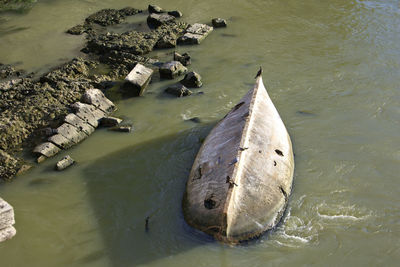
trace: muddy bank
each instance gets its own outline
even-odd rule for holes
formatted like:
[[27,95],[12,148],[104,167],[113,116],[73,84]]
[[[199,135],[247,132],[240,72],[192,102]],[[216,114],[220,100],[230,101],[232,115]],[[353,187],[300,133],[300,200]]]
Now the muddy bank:
[[[9,65],[0,65],[0,178],[5,179],[10,179],[27,166],[32,164],[24,161],[21,155],[32,150],[33,147],[47,138],[45,129],[59,127],[66,114],[71,113],[71,104],[79,101],[86,90],[96,88],[104,92],[118,82],[122,81],[135,65],[139,62],[158,71],[157,67],[153,64],[158,61],[145,56],[148,52],[152,51],[160,40],[167,38],[175,41],[183,35],[189,26],[187,23],[174,19],[162,21],[157,25],[150,25],[151,30],[143,32],[133,30],[123,33],[111,33],[107,31],[107,26],[123,22],[125,17],[144,12],[133,8],[125,8],[120,10],[110,9],[105,9],[92,14],[82,23],[68,30],[68,34],[85,34],[87,42],[82,50],[85,54],[58,67],[39,77],[34,74],[28,74]],[[105,74],[104,69],[109,70]]]

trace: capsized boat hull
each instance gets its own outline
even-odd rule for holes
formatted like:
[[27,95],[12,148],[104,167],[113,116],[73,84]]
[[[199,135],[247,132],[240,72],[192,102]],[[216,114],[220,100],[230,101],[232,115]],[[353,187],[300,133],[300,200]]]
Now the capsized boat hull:
[[183,201],[183,211],[185,219],[189,225],[213,236],[219,240],[230,243],[236,243],[251,239],[276,226],[283,214],[291,191],[294,168],[294,164],[291,140],[283,123],[264,86],[261,75],[257,79],[255,85],[241,100],[211,131],[198,152],[188,179]]

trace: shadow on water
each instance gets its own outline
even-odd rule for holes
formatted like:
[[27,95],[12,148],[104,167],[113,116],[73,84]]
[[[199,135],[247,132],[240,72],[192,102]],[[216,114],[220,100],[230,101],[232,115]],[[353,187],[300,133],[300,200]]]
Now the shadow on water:
[[[153,140],[136,146],[130,147],[101,159],[84,170],[90,202],[93,207],[105,245],[105,252],[109,257],[113,266],[134,266],[174,255],[191,249],[195,247],[213,242],[211,238],[189,227],[184,221],[181,209],[181,202],[187,178],[193,162],[201,143],[210,131],[213,125],[202,125],[183,132]],[[148,222],[146,227],[146,217]]]

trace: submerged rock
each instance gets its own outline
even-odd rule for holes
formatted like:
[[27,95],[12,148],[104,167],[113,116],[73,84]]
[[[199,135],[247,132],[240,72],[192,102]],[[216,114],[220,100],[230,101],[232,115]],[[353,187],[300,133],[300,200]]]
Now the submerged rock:
[[93,23],[98,24],[102,26],[107,26],[115,24],[118,24],[124,21],[124,19],[128,16],[134,15],[138,13],[141,13],[143,11],[133,8],[129,7],[118,10],[114,9],[104,9],[97,12],[91,15],[87,18],[86,18],[85,22],[90,24]]
[[178,83],[170,86],[165,89],[165,92],[172,95],[179,97],[189,96],[193,93],[183,85]]
[[96,24],[104,27],[116,24],[122,23],[127,16],[131,16],[142,12],[142,11],[131,7],[127,7],[119,10],[113,9],[104,9],[97,12],[93,14],[86,18],[85,23],[77,25],[67,30],[66,32],[73,35],[80,35],[84,33],[88,33],[92,34],[96,32],[92,24]]
[[31,8],[36,1],[34,0],[1,0],[0,3],[0,12],[5,11],[10,11],[25,12]]
[[191,58],[189,54],[187,53],[185,53],[181,55],[179,53],[175,52],[174,53],[174,60],[177,61],[178,61],[183,64],[181,65],[187,66],[191,64]]
[[222,27],[227,27],[227,24],[225,19],[219,18],[214,18],[213,20],[212,18],[212,23],[213,27],[217,28]]
[[187,68],[182,65],[179,61],[173,61],[165,63],[159,68],[160,76],[161,78],[174,79],[174,78],[183,74],[187,72]]
[[16,234],[16,229],[12,226],[15,224],[14,213],[13,207],[8,203],[1,198],[0,199],[0,242],[10,239]]
[[78,25],[77,25],[67,30],[66,33],[68,33],[72,35],[80,35],[88,31],[89,27],[88,28],[87,24],[80,24]]
[[126,132],[128,133],[132,131],[133,130],[133,126],[131,125],[120,125],[113,127],[109,128],[110,131],[122,132]]
[[64,157],[64,158],[57,162],[56,166],[56,170],[61,171],[69,167],[75,163],[74,159],[73,159],[68,155]]
[[199,74],[193,71],[188,73],[187,73],[184,78],[184,79],[179,82],[187,87],[192,88],[199,88],[202,86],[201,77]]
[[189,121],[195,123],[201,123],[202,122],[200,118],[198,117],[195,117],[191,118],[185,121]]

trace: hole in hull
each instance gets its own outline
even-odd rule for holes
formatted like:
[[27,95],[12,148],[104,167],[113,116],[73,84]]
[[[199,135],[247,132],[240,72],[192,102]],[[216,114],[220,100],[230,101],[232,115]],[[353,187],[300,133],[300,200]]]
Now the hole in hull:
[[279,149],[275,149],[276,154],[278,154],[280,156],[284,156],[283,152],[280,150]]

